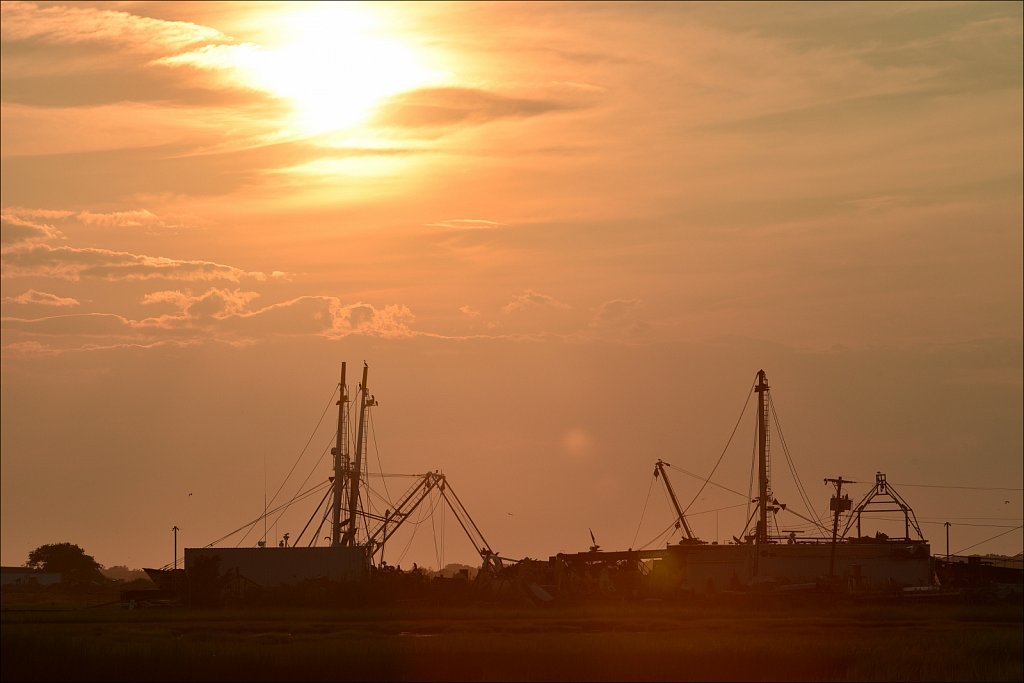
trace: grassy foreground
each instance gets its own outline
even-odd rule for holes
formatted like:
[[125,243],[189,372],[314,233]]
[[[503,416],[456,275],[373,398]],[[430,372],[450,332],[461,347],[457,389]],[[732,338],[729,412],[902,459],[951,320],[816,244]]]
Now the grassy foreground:
[[787,681],[1024,681],[1024,609],[1020,604],[766,605],[684,605],[663,603],[546,609],[486,607],[335,610],[214,610],[156,609],[127,611],[114,606],[91,609],[3,611],[0,668],[2,680],[191,681],[447,680],[502,681],[772,680]]

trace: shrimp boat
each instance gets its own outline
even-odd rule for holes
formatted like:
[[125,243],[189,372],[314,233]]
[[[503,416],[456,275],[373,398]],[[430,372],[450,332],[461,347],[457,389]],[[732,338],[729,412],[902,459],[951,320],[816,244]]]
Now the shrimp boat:
[[[220,575],[234,578],[237,583],[263,587],[298,584],[307,581],[361,582],[368,580],[375,571],[388,567],[383,557],[386,544],[431,494],[439,494],[481,557],[483,571],[495,571],[516,560],[500,557],[491,547],[443,473],[435,471],[413,476],[415,481],[402,496],[383,510],[371,508],[366,454],[369,411],[378,403],[367,388],[368,366],[364,364],[355,402],[350,398],[346,380],[346,365],[343,361],[337,395],[338,416],[335,445],[331,450],[333,458],[332,476],[309,491],[299,494],[290,503],[320,489],[324,490],[323,497],[300,533],[292,540],[287,533],[278,546],[269,546],[262,540],[249,547],[219,547],[213,544],[200,548],[184,548],[184,572],[190,575],[200,566],[213,566]],[[350,404],[358,402],[358,419],[353,451],[350,441]],[[167,583],[174,570],[165,567],[159,570],[146,570],[155,581]],[[270,510],[229,535],[248,529],[281,510],[283,506]],[[329,528],[328,536],[320,536],[326,524]],[[317,545],[322,540],[327,540],[327,545]]]
[[[675,513],[674,526],[684,534],[680,542],[660,548],[608,552],[594,545],[588,552],[559,554],[548,560],[555,569],[549,588],[563,592],[636,593],[642,589],[657,595],[704,594],[726,591],[769,590],[785,591],[819,589],[857,593],[909,593],[933,588],[934,573],[929,542],[923,536],[914,512],[881,472],[876,473],[874,483],[855,506],[849,494],[851,482],[840,477],[824,481],[836,489],[829,502],[831,521],[802,517],[817,528],[818,537],[805,537],[780,529],[774,518],[781,512],[796,512],[774,496],[771,479],[771,414],[770,388],[764,370],[758,371],[752,390],[757,395],[757,497],[749,501],[755,505],[743,531],[725,544],[703,542],[693,532],[666,472],[667,462],[657,460],[654,473],[665,485]],[[903,536],[894,536],[880,532],[862,536],[862,519],[874,512],[897,512],[903,515]]]

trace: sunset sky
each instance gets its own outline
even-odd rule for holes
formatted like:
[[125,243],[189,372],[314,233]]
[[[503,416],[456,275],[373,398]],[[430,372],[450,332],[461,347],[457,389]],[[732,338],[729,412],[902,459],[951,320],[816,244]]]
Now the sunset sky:
[[[279,498],[328,479],[334,390],[344,360],[353,390],[364,361],[375,396],[370,468],[396,474],[442,470],[496,552],[516,559],[587,550],[593,536],[608,551],[643,546],[673,522],[663,489],[650,477],[657,458],[701,477],[712,473],[760,368],[765,369],[794,469],[820,515],[828,514],[829,477],[851,478],[850,496],[859,500],[880,470],[915,510],[934,553],[955,552],[1016,554],[1023,550],[1024,424],[1022,3],[541,3],[3,2],[0,27],[2,247],[2,564],[21,565],[38,544],[71,541],[106,565],[160,566],[173,560],[171,526],[180,526],[179,548],[205,545],[257,517],[294,466]],[[754,431],[752,400],[713,482],[689,508],[695,533],[725,542],[744,528]],[[436,510],[386,552],[394,564],[480,563],[455,521]],[[775,495],[806,515],[779,437],[772,440]],[[305,525],[320,495],[296,505],[269,530],[270,542]],[[678,470],[669,471],[684,505],[697,496],[701,481]],[[781,527],[802,530],[802,519],[781,515]],[[411,480],[388,482],[394,499]]]

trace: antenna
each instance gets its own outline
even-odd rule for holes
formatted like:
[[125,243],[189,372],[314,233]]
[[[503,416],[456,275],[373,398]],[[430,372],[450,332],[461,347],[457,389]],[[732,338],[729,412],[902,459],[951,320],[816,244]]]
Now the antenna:
[[264,480],[264,511],[263,515],[264,527],[263,542],[265,546],[267,534],[267,508],[268,504],[267,499],[267,474],[266,451],[264,450],[263,458]]

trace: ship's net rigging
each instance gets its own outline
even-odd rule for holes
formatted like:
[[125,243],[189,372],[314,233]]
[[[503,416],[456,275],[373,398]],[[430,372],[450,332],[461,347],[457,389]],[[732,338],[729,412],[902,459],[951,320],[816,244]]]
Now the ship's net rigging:
[[[713,480],[730,448],[748,409],[757,386],[753,383],[748,389],[743,407],[725,444],[709,474],[702,476],[681,467],[662,462],[665,467],[699,481],[700,485],[690,501],[680,512],[688,518],[745,508],[745,523],[739,536],[732,536],[735,542],[749,542],[754,540],[754,532],[750,530],[758,515],[758,425],[755,421],[748,489],[745,493],[723,485]],[[770,480],[771,460],[767,452],[765,465],[766,475],[769,479],[766,483],[767,505],[769,513],[766,537],[772,540],[809,532],[823,539],[829,532],[828,526],[814,506],[799,475],[781,426],[772,396],[766,391],[765,401],[756,418],[765,428],[765,444],[772,443],[782,452],[800,500],[807,514],[799,512],[789,505],[778,501],[772,492]],[[651,548],[670,541],[685,525],[677,518],[642,546],[636,546],[655,482],[652,478],[632,547],[639,549]],[[692,510],[708,486],[733,494],[744,502],[701,510]],[[799,519],[797,523],[787,524],[784,530],[779,524],[778,513],[787,513]],[[667,498],[671,495],[669,490],[663,491]],[[769,439],[768,434],[774,434],[775,439]]]
[[[357,444],[358,434],[355,429],[342,429],[343,437],[346,441],[343,459],[346,465],[355,465],[346,456],[361,447],[363,455],[360,466],[353,545],[367,545],[372,560],[380,566],[401,564],[421,529],[429,521],[432,532],[434,556],[438,569],[444,566],[446,521],[448,514],[453,515],[486,563],[490,557],[498,564],[510,558],[499,558],[491,549],[442,473],[412,474],[385,473],[371,408],[377,402],[370,397],[365,409],[366,429],[362,431],[363,444]],[[319,500],[297,535],[287,534],[279,543],[290,547],[331,545],[331,536],[324,533],[331,528],[332,494],[338,492],[332,477],[316,482],[316,476],[323,473],[324,462],[339,442],[337,429],[332,431],[329,439],[291,496],[285,500],[282,494],[297,477],[302,461],[309,461],[310,447],[316,440],[330,411],[348,392],[341,394],[342,384],[335,387],[308,438],[272,497],[265,500],[264,513],[204,546],[213,547],[236,538],[235,548],[247,543],[263,546],[293,508],[300,504],[305,509],[310,500]],[[394,480],[411,479],[403,494],[397,497],[393,496]],[[402,535],[392,538],[398,526],[402,526]],[[345,503],[350,490],[346,484]],[[371,459],[377,470],[371,472]],[[395,543],[385,546],[389,539]]]

